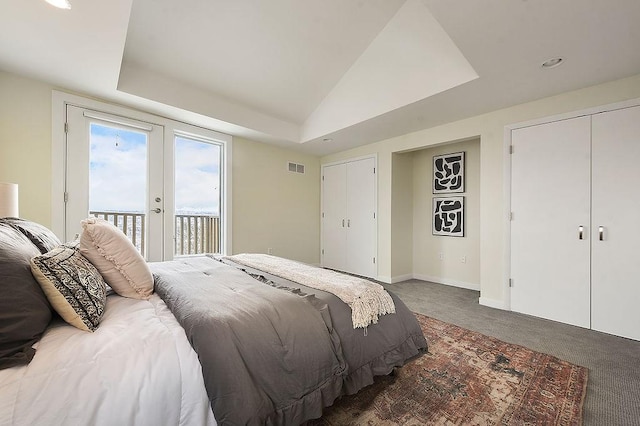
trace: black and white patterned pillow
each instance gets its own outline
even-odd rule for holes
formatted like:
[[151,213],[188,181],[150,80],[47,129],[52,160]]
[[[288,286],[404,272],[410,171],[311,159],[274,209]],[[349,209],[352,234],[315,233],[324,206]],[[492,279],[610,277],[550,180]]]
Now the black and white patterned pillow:
[[60,245],[45,254],[32,258],[31,263],[32,272],[53,307],[67,323],[86,331],[94,331],[99,325],[106,303],[106,283],[95,267],[77,250],[77,242]]

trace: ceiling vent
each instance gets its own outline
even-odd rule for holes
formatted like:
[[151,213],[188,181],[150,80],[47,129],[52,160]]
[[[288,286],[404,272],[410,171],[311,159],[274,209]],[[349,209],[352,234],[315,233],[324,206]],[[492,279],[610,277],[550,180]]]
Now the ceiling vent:
[[305,167],[303,164],[299,164],[291,162],[288,162],[288,171],[290,172],[304,174],[305,172]]

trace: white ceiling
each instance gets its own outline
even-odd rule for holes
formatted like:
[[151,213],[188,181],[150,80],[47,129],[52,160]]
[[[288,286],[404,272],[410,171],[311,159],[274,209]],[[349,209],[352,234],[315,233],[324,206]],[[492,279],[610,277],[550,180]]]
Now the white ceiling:
[[[524,102],[640,73],[640,0],[460,0],[454,3],[449,0],[234,0],[72,0],[72,10],[57,10],[41,0],[3,0],[3,12],[0,18],[0,69],[47,81],[60,88],[110,100],[230,133],[323,155]],[[557,56],[566,58],[562,66],[544,71],[539,65],[545,60]]]

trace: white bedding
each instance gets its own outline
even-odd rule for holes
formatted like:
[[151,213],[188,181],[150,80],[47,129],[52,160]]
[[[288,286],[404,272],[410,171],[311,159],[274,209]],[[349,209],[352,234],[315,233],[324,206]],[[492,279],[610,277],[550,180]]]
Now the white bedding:
[[29,365],[0,370],[0,425],[216,425],[203,382],[200,364],[181,327],[161,299],[155,293],[150,300],[133,300],[114,295],[108,297],[106,310],[99,328],[93,333],[84,332],[62,322],[53,323],[38,343],[36,355]]

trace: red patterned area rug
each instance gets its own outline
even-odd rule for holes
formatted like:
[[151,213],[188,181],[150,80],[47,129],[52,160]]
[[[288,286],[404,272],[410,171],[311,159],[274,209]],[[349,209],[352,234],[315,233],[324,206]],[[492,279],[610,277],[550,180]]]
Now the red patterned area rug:
[[385,425],[580,425],[582,421],[582,408],[586,391],[588,370],[557,358],[421,315],[415,314],[429,343],[429,352],[395,371],[394,375],[379,377],[374,384],[351,396],[343,397],[325,411],[322,418],[306,423],[314,426]]

